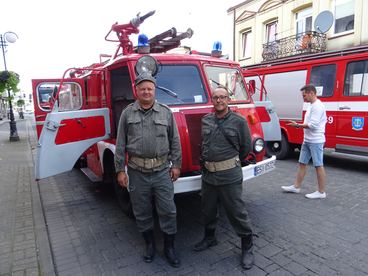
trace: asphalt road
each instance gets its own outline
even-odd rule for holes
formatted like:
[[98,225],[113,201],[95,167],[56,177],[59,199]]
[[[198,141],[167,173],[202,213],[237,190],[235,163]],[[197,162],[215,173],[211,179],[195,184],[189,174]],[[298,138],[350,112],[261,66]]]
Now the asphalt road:
[[330,154],[325,157],[327,177],[327,200],[311,200],[304,197],[305,193],[313,192],[316,188],[315,169],[309,168],[302,190],[302,194],[288,194],[281,192],[280,186],[292,184],[296,173],[298,154],[287,160],[277,162],[275,170],[267,175],[263,175],[246,183],[243,195],[257,235],[255,239],[255,267],[245,272],[239,264],[240,248],[240,239],[235,235],[222,210],[217,233],[219,244],[206,251],[197,253],[192,250],[193,245],[202,238],[203,232],[200,208],[200,196],[196,194],[176,195],[178,214],[178,230],[176,245],[183,265],[176,269],[167,264],[162,253],[162,236],[158,227],[154,230],[158,244],[158,253],[153,263],[149,264],[143,262],[142,257],[145,242],[137,231],[135,221],[123,215],[111,190],[91,183],[80,171],[76,170],[42,180],[38,184],[49,236],[54,264],[57,275],[298,275],[368,275],[368,210],[367,193],[368,160],[361,158],[346,158]]

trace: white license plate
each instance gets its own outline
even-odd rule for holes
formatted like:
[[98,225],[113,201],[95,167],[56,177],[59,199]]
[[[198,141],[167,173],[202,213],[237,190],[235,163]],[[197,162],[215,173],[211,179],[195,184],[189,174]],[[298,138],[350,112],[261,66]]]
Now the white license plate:
[[266,173],[274,169],[275,167],[275,162],[274,160],[270,162],[265,164],[258,165],[255,167],[254,168],[254,176],[258,176]]

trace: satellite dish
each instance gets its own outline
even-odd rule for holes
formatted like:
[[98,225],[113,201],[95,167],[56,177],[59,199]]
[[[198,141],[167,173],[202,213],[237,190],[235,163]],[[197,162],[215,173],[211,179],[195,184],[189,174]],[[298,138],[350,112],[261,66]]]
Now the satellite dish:
[[322,33],[326,33],[331,27],[333,23],[333,19],[334,20],[332,12],[325,10],[318,14],[318,15],[315,20],[314,24],[314,28],[317,32]]

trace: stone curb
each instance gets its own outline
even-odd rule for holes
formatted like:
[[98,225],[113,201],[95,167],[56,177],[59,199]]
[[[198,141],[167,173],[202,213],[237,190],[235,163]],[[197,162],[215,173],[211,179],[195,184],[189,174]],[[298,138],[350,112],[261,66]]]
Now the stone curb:
[[[49,239],[47,227],[44,215],[44,211],[41,200],[41,196],[39,190],[39,183],[34,179],[34,171],[30,173],[33,178],[30,180],[31,184],[32,201],[33,211],[33,217],[34,221],[35,229],[36,242],[38,250],[40,266],[40,274],[53,276],[57,274],[55,274],[55,268]],[[29,164],[29,167],[34,169],[35,167],[36,150],[37,140],[36,134],[32,127],[31,122],[27,119],[27,138],[29,149],[31,153],[32,157],[32,163]]]

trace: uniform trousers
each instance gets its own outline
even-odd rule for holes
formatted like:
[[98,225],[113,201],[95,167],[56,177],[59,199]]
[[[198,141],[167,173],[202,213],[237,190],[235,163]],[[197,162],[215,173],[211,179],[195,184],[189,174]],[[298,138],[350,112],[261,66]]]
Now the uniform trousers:
[[204,214],[204,221],[206,229],[214,230],[216,228],[218,217],[218,211],[219,203],[221,203],[225,210],[227,216],[234,230],[239,237],[248,237],[252,235],[252,225],[245,207],[245,203],[242,197],[243,186],[242,185],[242,180],[234,184],[216,185],[212,185],[203,180],[202,181],[202,210]]
[[144,232],[150,229],[153,229],[154,225],[152,202],[153,197],[159,220],[160,227],[163,232],[167,234],[174,234],[177,232],[176,213],[176,206],[174,200],[174,189],[169,170],[169,168],[166,168],[160,171],[152,172],[144,172],[128,167],[129,185],[129,189],[132,206],[139,232]]

